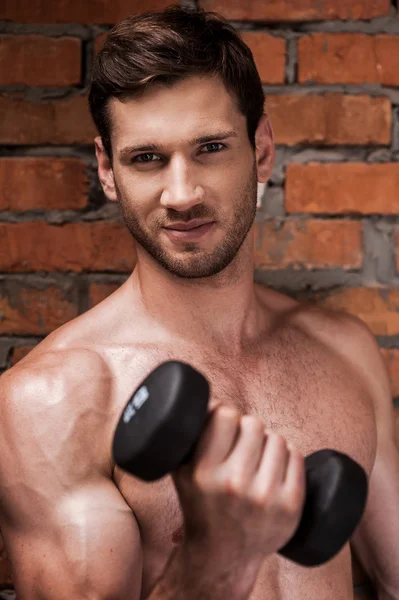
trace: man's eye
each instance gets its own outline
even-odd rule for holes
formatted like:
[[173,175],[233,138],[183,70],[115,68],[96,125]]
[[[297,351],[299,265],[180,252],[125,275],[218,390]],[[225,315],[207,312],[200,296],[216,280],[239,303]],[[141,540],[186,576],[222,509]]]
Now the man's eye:
[[[143,164],[147,164],[155,161],[152,160],[138,160],[143,158],[144,157],[158,156],[156,154],[152,153],[145,153],[132,158],[132,162],[137,162]],[[211,154],[218,153],[221,149],[225,148],[225,145],[221,143],[214,142],[206,144],[206,145],[202,147],[204,148],[212,146],[221,146],[223,147],[215,152],[203,152],[206,154]]]
[[[222,146],[224,149],[225,145],[224,144],[216,142],[211,142],[213,143],[209,143],[204,146],[204,147],[211,146]],[[210,152],[213,153],[215,152]]]

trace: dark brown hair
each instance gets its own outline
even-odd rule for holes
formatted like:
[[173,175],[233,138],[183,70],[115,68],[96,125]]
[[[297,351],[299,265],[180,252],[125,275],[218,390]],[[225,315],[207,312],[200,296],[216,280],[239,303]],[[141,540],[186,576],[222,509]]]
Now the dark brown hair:
[[112,97],[122,100],[127,97],[140,97],[152,82],[169,87],[191,75],[201,75],[220,76],[237,109],[246,118],[248,139],[255,150],[255,133],[260,119],[264,111],[264,92],[251,50],[243,41],[235,29],[220,14],[199,9],[183,8],[174,4],[161,11],[148,12],[126,18],[111,29],[94,61],[89,90],[89,105],[91,114],[108,156],[112,163],[112,151],[110,139],[111,124],[108,111],[108,101]]

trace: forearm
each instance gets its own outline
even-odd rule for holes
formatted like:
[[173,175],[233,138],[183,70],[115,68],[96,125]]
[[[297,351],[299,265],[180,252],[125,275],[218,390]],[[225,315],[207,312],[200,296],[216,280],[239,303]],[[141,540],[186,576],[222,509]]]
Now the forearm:
[[231,564],[223,566],[220,561],[196,561],[188,558],[187,551],[183,546],[179,546],[171,556],[162,575],[146,600],[227,600],[248,600],[255,584],[257,575],[261,564],[261,559],[254,560],[248,565],[241,565]]

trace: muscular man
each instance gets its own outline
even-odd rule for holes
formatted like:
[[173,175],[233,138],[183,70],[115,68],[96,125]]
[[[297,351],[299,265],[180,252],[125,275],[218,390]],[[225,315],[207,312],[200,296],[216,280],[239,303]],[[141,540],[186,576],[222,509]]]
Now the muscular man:
[[[324,447],[346,453],[363,466],[369,478],[370,489],[366,512],[350,543],[378,589],[379,600],[399,599],[399,461],[394,439],[392,403],[387,375],[377,344],[367,327],[356,318],[305,305],[271,289],[253,283],[253,246],[258,182],[267,183],[272,171],[274,152],[272,125],[263,110],[263,91],[249,50],[227,23],[213,15],[176,9],[128,19],[112,30],[94,65],[89,103],[100,135],[95,140],[99,176],[106,198],[119,203],[125,223],[137,243],[137,265],[124,284],[100,304],[53,332],[24,359],[1,377],[0,470],[0,522],[19,600],[142,600],[225,600],[350,600],[353,596],[349,542],[335,558],[317,568],[303,568],[275,552],[294,534],[304,497],[304,456]],[[212,394],[212,414],[192,465],[154,483],[145,483],[119,470],[112,461],[111,446],[115,426],[130,394],[152,369],[169,358],[188,362],[210,379]]]

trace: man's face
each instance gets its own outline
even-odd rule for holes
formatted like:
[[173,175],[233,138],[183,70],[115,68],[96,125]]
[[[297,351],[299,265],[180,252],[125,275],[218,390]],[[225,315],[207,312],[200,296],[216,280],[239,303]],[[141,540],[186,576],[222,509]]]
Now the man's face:
[[[113,168],[115,188],[124,221],[136,242],[162,267],[172,274],[182,278],[205,278],[217,274],[228,266],[236,256],[255,218],[257,197],[257,175],[255,155],[247,135],[245,118],[236,111],[232,100],[219,79],[191,77],[170,88],[160,86],[152,87],[141,99],[129,99],[123,102],[113,99],[110,106],[112,125]],[[195,219],[213,221],[211,228],[198,239],[177,240],[164,229],[182,222],[187,223]],[[238,135],[218,141],[217,135],[206,143],[189,144],[189,140],[232,130]],[[156,149],[131,150],[132,146],[147,146],[155,143]]]

